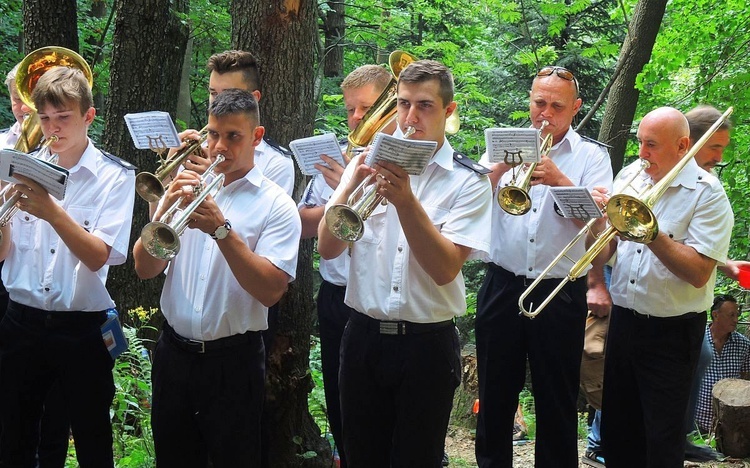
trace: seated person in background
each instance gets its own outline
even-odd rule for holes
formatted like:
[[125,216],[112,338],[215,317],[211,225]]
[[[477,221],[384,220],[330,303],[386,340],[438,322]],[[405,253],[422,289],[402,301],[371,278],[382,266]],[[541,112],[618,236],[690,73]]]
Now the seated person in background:
[[735,378],[750,379],[750,339],[736,331],[739,315],[739,307],[735,298],[728,295],[715,296],[711,309],[712,322],[706,326],[705,340],[710,343],[713,353],[712,360],[701,383],[696,414],[696,424],[702,433],[709,433],[713,426],[712,388],[720,380],[727,378]]

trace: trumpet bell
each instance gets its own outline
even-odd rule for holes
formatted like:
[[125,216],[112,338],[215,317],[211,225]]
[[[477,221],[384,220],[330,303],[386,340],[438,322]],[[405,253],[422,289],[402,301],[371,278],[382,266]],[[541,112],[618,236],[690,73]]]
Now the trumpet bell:
[[163,222],[152,222],[143,227],[141,234],[141,238],[142,244],[147,252],[152,256],[164,260],[171,260],[176,256],[180,249],[180,241],[178,233],[170,226]]
[[363,236],[364,230],[364,221],[358,212],[345,204],[333,205],[327,212],[325,216],[327,225],[331,233],[340,240],[347,242],[356,242]]
[[638,198],[624,194],[618,194],[612,196],[607,204],[606,210],[611,224],[618,232],[623,237],[629,240],[640,243],[647,244],[654,240],[658,233],[658,223],[656,218],[651,209]]
[[506,186],[498,190],[497,199],[498,203],[503,210],[512,215],[522,215],[528,212],[531,207],[531,198],[525,190],[514,186]]
[[165,192],[164,186],[158,176],[148,172],[142,172],[136,175],[136,190],[139,196],[140,196],[149,203],[154,203],[159,201]]

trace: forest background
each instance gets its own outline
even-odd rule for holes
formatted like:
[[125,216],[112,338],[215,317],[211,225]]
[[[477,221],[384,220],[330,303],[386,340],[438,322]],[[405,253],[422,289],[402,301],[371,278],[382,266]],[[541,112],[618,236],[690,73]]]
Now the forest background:
[[[461,130],[450,138],[453,147],[477,160],[484,149],[485,128],[528,126],[528,91],[535,71],[546,65],[561,65],[575,72],[584,104],[574,124],[581,133],[609,144],[614,172],[638,156],[634,137],[638,121],[647,112],[665,104],[685,111],[705,102],[723,110],[734,105],[732,142],[718,171],[736,214],[730,258],[748,258],[750,203],[747,167],[750,117],[750,11],[743,0],[482,0],[471,2],[459,0],[341,0],[24,0],[7,0],[0,4],[0,75],[4,75],[29,52],[41,46],[60,45],[79,51],[94,69],[97,118],[91,135],[105,149],[151,172],[158,164],[152,152],[135,150],[122,118],[125,113],[153,110],[169,111],[179,128],[202,128],[206,121],[208,75],[204,65],[211,54],[234,47],[253,51],[259,58],[262,94],[261,113],[268,135],[285,146],[293,139],[331,130],[342,138],[348,133],[339,84],[347,73],[363,63],[386,63],[389,52],[398,49],[445,63],[454,72]],[[266,409],[272,429],[270,450],[276,466],[324,466],[331,453],[308,409],[308,395],[314,385],[309,365],[310,345],[315,325],[314,295],[316,278],[314,241],[302,241],[297,278],[282,301],[279,331],[270,359]],[[109,288],[120,309],[147,311],[158,308],[161,280],[141,281],[135,277],[131,261],[110,271]],[[470,308],[465,328],[470,336],[473,297],[483,274],[482,265],[470,264],[465,269]],[[147,221],[147,204],[138,198],[133,224],[132,241]],[[0,128],[13,123],[7,94],[0,92]],[[734,283],[721,276],[716,290],[738,294],[745,303],[745,293]],[[296,194],[298,199],[307,181],[297,173]],[[154,321],[137,315],[125,319],[143,325]]]

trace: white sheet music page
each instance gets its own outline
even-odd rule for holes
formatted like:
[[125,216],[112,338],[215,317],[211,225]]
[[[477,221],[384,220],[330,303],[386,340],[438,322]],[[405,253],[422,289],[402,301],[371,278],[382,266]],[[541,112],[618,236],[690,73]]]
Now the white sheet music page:
[[319,135],[293,140],[289,145],[300,170],[305,175],[313,175],[320,174],[320,171],[313,165],[317,164],[328,165],[319,157],[324,154],[334,159],[342,166],[346,166],[343,157],[340,146],[334,133],[326,133]]
[[12,176],[15,174],[19,174],[29,178],[41,185],[51,195],[60,200],[64,199],[69,174],[68,170],[54,164],[38,159],[31,155],[11,149],[5,149],[0,152],[0,179],[17,184],[17,179]]
[[129,113],[124,116],[125,121],[131,136],[137,149],[156,149],[177,148],[181,146],[181,142],[174,124],[170,116],[167,112],[159,111],[150,111],[138,113]]
[[432,156],[435,152],[437,147],[437,142],[433,141],[412,140],[399,138],[382,133],[375,136],[372,147],[365,161],[368,166],[372,166],[379,161],[387,161],[395,164],[402,168],[410,175],[421,175],[424,171]]
[[588,220],[592,218],[599,218],[603,216],[601,211],[589,192],[586,187],[550,187],[550,193],[565,217],[568,218],[575,218],[583,220]]
[[540,143],[538,130],[533,128],[487,128],[485,132],[486,151],[490,162],[495,163],[505,162],[512,165],[516,165],[524,163],[532,163],[540,161]]

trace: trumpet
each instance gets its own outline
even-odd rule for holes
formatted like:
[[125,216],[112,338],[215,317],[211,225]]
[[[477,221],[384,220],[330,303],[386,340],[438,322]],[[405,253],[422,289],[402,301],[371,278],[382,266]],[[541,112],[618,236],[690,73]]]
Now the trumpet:
[[[524,301],[558,262],[567,257],[567,253],[582,237],[591,232],[596,219],[591,219],[550,264],[521,295],[518,302],[520,312],[527,317],[534,318],[543,310],[567,282],[576,280],[613,239],[618,235],[629,241],[647,244],[654,240],[658,234],[658,224],[656,217],[651,209],[664,194],[674,180],[712,135],[720,128],[733,112],[733,107],[729,107],[725,112],[706,132],[668,173],[654,185],[645,186],[636,196],[628,195],[622,190],[610,197],[605,208],[610,225],[595,237],[595,241],[580,259],[574,263],[566,276],[538,307],[534,311],[532,302],[527,311]],[[650,165],[647,161],[641,160],[641,167],[626,181],[625,188],[631,185],[637,176]]]
[[[497,200],[500,207],[509,214],[514,215],[522,215],[527,213],[531,208],[531,198],[529,193],[530,183],[532,179],[532,174],[536,167],[537,163],[531,163],[527,168],[519,170],[522,174],[519,180],[518,174],[514,173],[510,184],[499,189],[497,193]],[[549,154],[552,147],[553,134],[549,133],[544,137],[540,146],[540,158]],[[515,172],[515,166],[523,164],[523,160],[517,162],[508,160],[508,154],[505,158],[505,163],[512,166]],[[540,139],[544,128],[550,123],[544,119],[539,130]]]
[[[200,178],[200,183],[195,189],[195,198],[183,209],[179,209],[185,198],[183,195],[169,207],[159,220],[150,222],[143,227],[140,238],[145,249],[151,256],[164,260],[172,260],[180,250],[180,238],[190,221],[190,217],[197,207],[210,195],[215,196],[222,187],[224,180],[224,174],[215,174],[214,169],[226,159],[220,153]],[[210,177],[214,177],[209,184],[204,185]]]
[[144,171],[136,175],[136,190],[139,196],[149,203],[153,203],[159,201],[166,191],[166,187],[163,181],[193,153],[200,150],[208,135],[207,125],[199,132],[200,136],[198,140],[192,140],[183,148],[179,150],[169,158],[161,160],[159,167],[152,173]]
[[[332,206],[326,213],[325,218],[329,229],[336,238],[346,242],[354,242],[360,240],[364,232],[364,223],[378,205],[387,203],[384,197],[376,191],[378,186],[374,184],[366,188],[376,174],[370,174],[359,184],[348,198],[346,203]],[[407,139],[417,130],[410,126],[404,133],[404,138]]]

